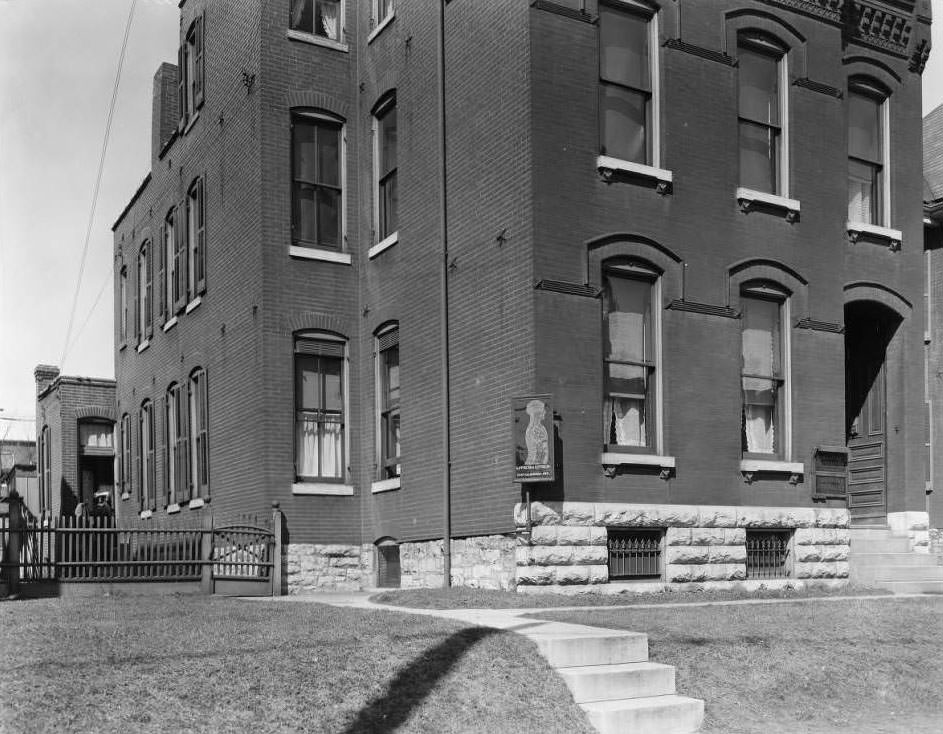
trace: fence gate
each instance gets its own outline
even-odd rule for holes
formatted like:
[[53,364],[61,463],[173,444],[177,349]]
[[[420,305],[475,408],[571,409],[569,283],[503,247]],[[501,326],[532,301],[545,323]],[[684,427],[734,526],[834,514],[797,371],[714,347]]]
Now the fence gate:
[[275,532],[269,522],[260,522],[258,518],[246,518],[241,521],[215,525],[212,532],[212,581],[214,594],[234,596],[268,596],[273,594],[276,566],[275,562],[276,554]]

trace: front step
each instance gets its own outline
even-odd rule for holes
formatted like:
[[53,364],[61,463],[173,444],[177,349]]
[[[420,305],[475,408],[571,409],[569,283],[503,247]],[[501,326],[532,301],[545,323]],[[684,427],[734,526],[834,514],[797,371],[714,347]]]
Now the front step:
[[660,734],[688,734],[698,730],[703,719],[704,709],[704,701],[677,695],[658,696],[600,701],[581,704],[595,728],[603,734],[649,732]]
[[581,703],[619,699],[648,697],[675,694],[675,670],[673,666],[649,662],[600,665],[562,668],[558,671],[570,689],[576,702]]
[[933,580],[913,580],[911,581],[882,581],[878,582],[881,587],[889,590],[896,594],[943,594],[943,581]]
[[896,593],[943,593],[943,569],[938,559],[928,554],[915,553],[910,546],[910,539],[892,534],[889,528],[852,528],[850,534],[849,575],[852,582],[886,589]]
[[943,581],[943,567],[935,565],[917,566],[918,565],[896,566],[887,565],[876,569],[875,580],[879,582],[890,581]]
[[648,645],[647,636],[643,634],[616,630],[594,629],[590,632],[584,627],[582,633],[553,629],[557,625],[546,625],[547,629],[524,634],[536,643],[540,651],[553,667],[557,668],[594,665],[605,665],[648,661]]

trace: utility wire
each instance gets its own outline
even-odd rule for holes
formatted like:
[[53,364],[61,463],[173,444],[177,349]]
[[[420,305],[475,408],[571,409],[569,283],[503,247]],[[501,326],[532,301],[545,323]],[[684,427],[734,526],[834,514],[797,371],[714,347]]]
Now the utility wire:
[[75,333],[72,343],[67,345],[62,357],[60,364],[64,364],[65,359],[78,341],[85,328],[88,324],[98,305],[108,285],[113,281],[114,269],[112,266],[84,320]]
[[137,0],[132,0],[125,29],[114,82],[105,131],[88,221],[83,250],[80,262],[79,272],[71,308],[68,326],[59,365],[63,367],[73,327],[78,299],[82,283],[100,187],[115,107],[118,89],[129,36]]

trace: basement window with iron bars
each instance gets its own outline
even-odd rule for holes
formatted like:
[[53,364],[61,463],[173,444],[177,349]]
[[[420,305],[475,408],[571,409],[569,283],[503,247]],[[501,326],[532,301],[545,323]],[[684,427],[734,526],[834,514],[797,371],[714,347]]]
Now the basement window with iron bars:
[[642,530],[633,529],[625,530],[609,529],[607,542],[608,548],[608,567],[610,580],[659,580],[662,574],[662,544],[664,533],[662,529]]
[[779,579],[792,577],[792,561],[790,549],[791,531],[748,531],[746,533],[746,575],[748,579]]

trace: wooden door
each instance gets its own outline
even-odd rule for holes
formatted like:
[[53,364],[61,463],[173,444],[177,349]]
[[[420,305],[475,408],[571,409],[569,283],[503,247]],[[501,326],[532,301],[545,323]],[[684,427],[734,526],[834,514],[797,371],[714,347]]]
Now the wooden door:
[[854,416],[848,429],[847,444],[849,450],[848,461],[848,505],[853,523],[862,524],[884,523],[886,519],[886,399],[885,354],[883,346],[858,344],[859,348],[846,351],[848,362],[846,376],[849,384],[847,409]]

